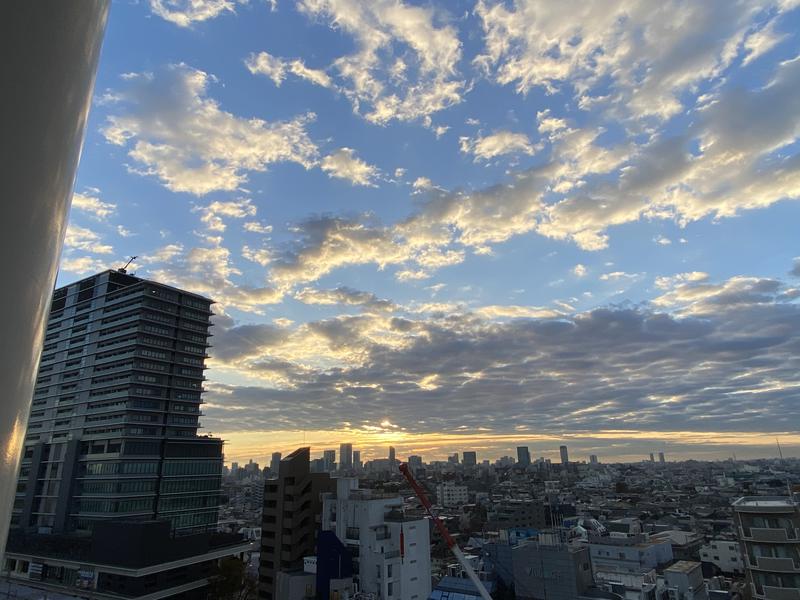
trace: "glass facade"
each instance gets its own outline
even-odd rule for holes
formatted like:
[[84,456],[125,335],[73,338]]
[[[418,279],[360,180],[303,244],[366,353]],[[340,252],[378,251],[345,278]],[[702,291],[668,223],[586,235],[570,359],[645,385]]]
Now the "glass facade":
[[222,441],[199,435],[205,363],[211,312],[211,300],[118,271],[107,271],[59,289],[54,293],[24,448],[12,525],[45,533],[90,528],[97,519],[126,517],[170,520],[175,529],[189,533],[215,525],[221,489]]

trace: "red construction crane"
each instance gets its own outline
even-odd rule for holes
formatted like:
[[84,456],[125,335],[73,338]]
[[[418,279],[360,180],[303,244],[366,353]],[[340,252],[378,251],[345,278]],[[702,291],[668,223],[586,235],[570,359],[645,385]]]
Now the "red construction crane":
[[483,600],[492,600],[491,596],[471,566],[443,523],[432,510],[432,505],[424,490],[415,479],[406,463],[401,463],[399,469],[406,479],[412,488],[450,550],[457,559],[459,563],[477,589]]

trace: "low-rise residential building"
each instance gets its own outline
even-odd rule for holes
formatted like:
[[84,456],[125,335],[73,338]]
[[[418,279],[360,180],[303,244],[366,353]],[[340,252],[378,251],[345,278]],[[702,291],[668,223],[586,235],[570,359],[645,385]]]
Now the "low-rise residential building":
[[457,507],[468,503],[468,490],[467,486],[457,485],[452,482],[449,482],[437,485],[436,490],[437,499],[439,504],[445,507]]
[[701,561],[712,564],[723,573],[738,575],[744,574],[744,564],[738,542],[734,540],[712,539],[700,548]]

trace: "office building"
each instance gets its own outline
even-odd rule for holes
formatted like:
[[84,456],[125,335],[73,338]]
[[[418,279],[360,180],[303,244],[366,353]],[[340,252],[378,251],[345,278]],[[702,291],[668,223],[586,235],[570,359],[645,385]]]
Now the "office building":
[[353,468],[358,471],[359,471],[363,468],[363,464],[361,458],[361,450],[353,450]]
[[459,465],[459,457],[458,453],[454,453],[448,457],[448,463],[455,465]]
[[412,472],[415,472],[423,467],[423,461],[421,456],[417,455],[410,455],[408,458],[407,463]]
[[347,470],[353,468],[353,453],[352,444],[348,443],[340,443],[339,458],[339,466],[341,470]]
[[336,450],[325,450],[323,453],[323,461],[322,470],[325,472],[332,472],[336,470]]
[[[216,557],[241,551],[241,539],[218,546],[212,532],[216,529],[223,462],[221,439],[197,436],[211,313],[210,299],[127,274],[124,270],[108,270],[54,291],[21,461],[5,567],[12,577],[44,578],[56,585],[72,586],[83,576],[83,585],[95,593],[129,591],[134,598],[150,586],[164,591],[180,584],[201,589]],[[187,568],[180,574],[162,562],[178,557]],[[96,564],[89,570],[80,566],[90,560]]]
[[277,478],[265,481],[259,577],[259,598],[267,600],[279,600],[275,594],[276,578],[279,573],[302,569],[304,557],[316,555],[316,538],[321,510],[321,494],[335,489],[328,473],[312,473],[310,469],[310,448],[306,447],[295,451],[280,461]]
[[457,485],[452,482],[448,482],[437,485],[436,489],[436,493],[438,504],[447,507],[458,507],[468,503],[468,490],[467,486]]
[[466,451],[462,453],[462,464],[466,467],[475,467],[477,464],[477,459],[476,452],[472,451]]
[[659,463],[664,464],[665,462],[665,457],[664,452],[659,452],[658,455],[659,459]]
[[197,436],[212,302],[203,297],[111,269],[54,291],[24,446],[11,526],[46,534],[90,530],[95,521],[115,519],[166,520],[181,533],[215,528],[221,489],[222,440]]
[[593,454],[589,456],[590,460],[590,464],[592,465],[596,465],[599,464],[598,457],[597,455]]
[[568,449],[566,445],[562,445],[561,447],[560,445],[560,456],[562,465],[566,465],[565,466],[569,464]]
[[525,467],[529,466],[531,463],[529,448],[525,446],[517,447],[517,462],[520,466]]
[[336,494],[326,494],[323,502],[322,529],[334,532],[349,550],[353,560],[354,579],[360,591],[382,598],[397,600],[426,600],[431,591],[431,571],[429,523],[423,516],[406,516],[403,512],[403,497],[396,495],[379,493],[373,490],[358,490],[358,480],[354,478],[340,478],[336,480]]
[[788,496],[755,496],[739,498],[733,505],[735,526],[738,534],[741,552],[745,562],[745,570],[752,597],[756,600],[765,600],[791,598],[800,598],[800,508],[796,499]]
[[652,464],[653,463],[655,462],[655,458],[654,453],[651,452],[649,455],[649,460]]
[[396,462],[396,455],[395,448],[391,446],[389,447],[388,458],[389,460],[391,465],[394,466]]
[[280,452],[274,452],[271,457],[270,466],[270,470],[273,476],[276,476],[278,472],[280,462],[282,456]]

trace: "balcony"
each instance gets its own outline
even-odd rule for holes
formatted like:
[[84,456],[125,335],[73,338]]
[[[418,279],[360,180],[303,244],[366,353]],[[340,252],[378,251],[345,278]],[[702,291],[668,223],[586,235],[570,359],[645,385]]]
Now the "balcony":
[[741,539],[748,541],[774,543],[797,543],[800,538],[800,529],[788,528],[758,528],[754,527],[748,528],[739,527],[739,534]]
[[757,589],[753,598],[769,600],[800,600],[800,589],[794,588],[783,588],[767,586],[763,586],[762,590],[763,594],[759,594]]
[[756,570],[780,573],[800,573],[800,562],[788,557],[777,557],[757,556],[752,560],[746,556],[746,563],[749,568]]

